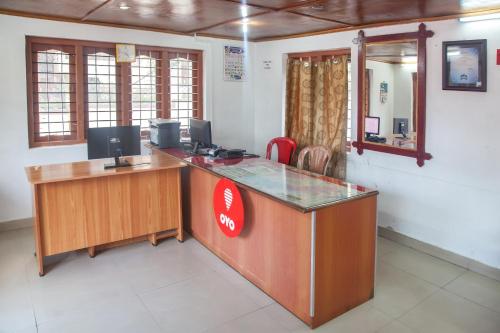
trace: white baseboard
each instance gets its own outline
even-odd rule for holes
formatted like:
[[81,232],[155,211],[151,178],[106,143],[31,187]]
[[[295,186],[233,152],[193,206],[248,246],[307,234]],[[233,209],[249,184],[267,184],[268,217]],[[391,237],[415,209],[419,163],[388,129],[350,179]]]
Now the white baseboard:
[[24,218],[26,219],[21,219],[3,222],[0,222],[0,232],[8,231],[13,230],[31,227],[33,226],[33,218]]
[[500,281],[500,269],[486,265],[477,261],[457,254],[426,243],[412,238],[387,228],[379,226],[378,229],[378,235],[384,238],[386,238],[400,244],[430,255],[462,267],[466,269],[491,278]]

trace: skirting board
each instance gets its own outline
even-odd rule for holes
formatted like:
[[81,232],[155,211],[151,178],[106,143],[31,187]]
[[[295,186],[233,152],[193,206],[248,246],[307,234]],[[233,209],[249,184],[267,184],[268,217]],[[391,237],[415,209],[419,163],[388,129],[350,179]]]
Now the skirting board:
[[31,227],[33,226],[33,218],[24,218],[26,219],[12,220],[13,221],[0,222],[0,232],[8,231],[13,230]]
[[495,268],[484,264],[477,261],[457,254],[409,237],[390,229],[384,227],[378,226],[378,235],[382,237],[403,245],[446,261],[469,270],[496,280],[500,281],[500,269]]

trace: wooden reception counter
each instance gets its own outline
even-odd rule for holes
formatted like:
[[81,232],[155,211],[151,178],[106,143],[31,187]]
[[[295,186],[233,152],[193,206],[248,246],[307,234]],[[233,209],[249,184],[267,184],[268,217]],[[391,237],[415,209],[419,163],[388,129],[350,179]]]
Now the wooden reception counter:
[[176,236],[179,240],[183,240],[180,182],[180,169],[187,164],[163,154],[156,154],[152,156],[135,156],[125,158],[134,166],[116,169],[104,169],[104,163],[110,163],[113,159],[104,159],[44,166],[34,166],[26,168],[27,177],[33,188],[36,249],[40,275],[44,275],[43,257],[69,251],[87,248],[90,256],[94,256],[96,247],[116,245],[119,241],[149,239],[155,246],[158,238]]
[[[260,158],[224,160],[198,156],[190,156],[178,149],[153,150],[153,155],[162,154],[173,157],[190,165],[183,173],[183,195],[185,226],[195,238],[241,274],[310,326],[314,328],[372,298],[374,291],[375,246],[376,234],[376,200],[378,192],[330,178],[313,174]],[[228,178],[236,183],[242,196],[245,213],[245,227],[237,238],[227,238],[217,226],[212,207],[213,190],[221,177]]]

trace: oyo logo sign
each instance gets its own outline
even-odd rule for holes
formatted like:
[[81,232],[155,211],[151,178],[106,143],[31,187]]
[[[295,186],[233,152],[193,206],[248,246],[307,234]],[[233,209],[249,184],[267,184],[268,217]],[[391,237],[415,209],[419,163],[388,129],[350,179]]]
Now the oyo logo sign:
[[244,223],[244,211],[242,199],[239,191],[234,182],[233,182],[223,177],[216,185],[213,196],[213,203],[215,218],[219,227],[224,234],[229,237],[237,237],[243,229]]

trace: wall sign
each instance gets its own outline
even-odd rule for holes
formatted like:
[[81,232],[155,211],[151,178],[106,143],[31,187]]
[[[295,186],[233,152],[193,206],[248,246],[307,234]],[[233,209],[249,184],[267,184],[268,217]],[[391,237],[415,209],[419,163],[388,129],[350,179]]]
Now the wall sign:
[[228,46],[224,46],[224,81],[246,81],[246,70],[245,66],[246,56],[246,51],[244,47]]
[[216,222],[221,230],[226,236],[231,238],[236,237],[240,234],[244,226],[244,209],[242,199],[239,191],[234,182],[225,178],[221,178],[214,189],[213,198],[213,205]]
[[388,84],[387,82],[383,82],[381,83],[380,84],[380,101],[383,105],[384,104],[387,102],[388,90]]

